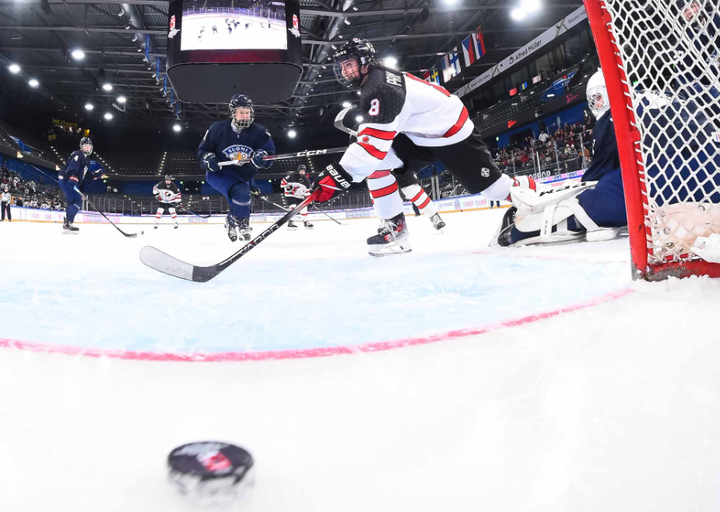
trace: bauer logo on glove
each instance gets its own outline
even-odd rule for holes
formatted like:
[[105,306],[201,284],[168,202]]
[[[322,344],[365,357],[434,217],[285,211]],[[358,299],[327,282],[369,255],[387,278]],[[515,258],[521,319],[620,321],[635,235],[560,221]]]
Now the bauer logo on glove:
[[317,181],[312,193],[314,201],[321,203],[329,201],[338,195],[348,190],[351,186],[352,178],[338,163],[337,168],[332,165],[328,165],[324,171],[318,176]]

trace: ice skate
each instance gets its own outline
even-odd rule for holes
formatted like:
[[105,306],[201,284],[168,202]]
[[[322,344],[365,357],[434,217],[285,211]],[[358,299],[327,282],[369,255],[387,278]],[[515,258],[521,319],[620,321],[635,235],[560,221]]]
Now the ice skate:
[[314,225],[311,223],[307,221],[304,221],[303,224],[305,228],[310,230],[314,229]]
[[63,224],[63,233],[66,234],[78,234],[79,230],[80,229],[74,226],[65,217]]
[[174,222],[174,229],[178,229],[178,223],[176,222]]
[[369,254],[373,256],[383,256],[410,252],[412,249],[409,239],[409,235],[404,214],[400,214],[386,221],[384,229],[378,234],[367,239]]
[[430,217],[430,219],[432,223],[434,228],[439,231],[443,229],[446,225],[445,223],[440,216],[438,212]]
[[227,234],[230,240],[233,242],[237,241],[238,237],[237,226],[237,218],[228,213],[225,224],[225,228],[227,229]]
[[251,234],[252,228],[249,227],[249,217],[246,217],[238,219],[238,225],[239,235],[243,240],[248,241],[251,239]]
[[292,220],[288,222],[288,226],[287,227],[288,231],[293,231],[297,229],[297,226]]

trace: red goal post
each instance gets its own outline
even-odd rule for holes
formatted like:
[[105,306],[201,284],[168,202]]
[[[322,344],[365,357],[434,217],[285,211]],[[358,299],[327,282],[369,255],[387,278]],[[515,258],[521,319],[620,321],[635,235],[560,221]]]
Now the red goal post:
[[[644,32],[653,30],[652,23],[661,20],[656,27],[658,33],[669,39],[656,38],[658,52],[666,52],[668,62],[677,57],[676,49],[685,41],[687,27],[671,17],[678,5],[675,0],[584,0],[606,83],[617,138],[627,208],[633,279],[660,280],[672,276],[707,275],[720,278],[720,265],[706,262],[689,252],[688,247],[696,237],[720,231],[720,224],[708,211],[720,213],[716,194],[720,194],[720,175],[715,179],[713,161],[720,161],[720,130],[716,145],[708,135],[717,125],[718,116],[711,114],[704,117],[701,141],[681,150],[672,148],[673,135],[664,134],[662,121],[652,121],[647,113],[652,112],[645,98],[652,97],[650,106],[660,112],[669,105],[682,105],[685,97],[663,92],[662,80],[654,75],[665,73],[665,82],[672,83],[683,77],[672,65],[655,67],[653,49],[644,46],[651,36],[644,37]],[[680,171],[675,164],[688,152],[692,152],[691,159],[693,163]],[[651,85],[640,93],[635,83],[629,83],[628,74],[634,80]],[[696,50],[704,57],[707,49],[691,38],[687,45],[697,45]],[[720,99],[709,97],[709,107],[720,108]],[[646,171],[646,166],[660,169],[661,175]],[[713,11],[706,22],[716,23]],[[668,153],[664,153],[661,143],[668,143]],[[701,66],[704,74],[714,66]],[[666,32],[676,30],[676,39]],[[673,187],[683,191],[675,194]],[[680,41],[674,48],[672,41]],[[694,0],[685,0],[689,6]],[[718,77],[710,76],[711,81]]]

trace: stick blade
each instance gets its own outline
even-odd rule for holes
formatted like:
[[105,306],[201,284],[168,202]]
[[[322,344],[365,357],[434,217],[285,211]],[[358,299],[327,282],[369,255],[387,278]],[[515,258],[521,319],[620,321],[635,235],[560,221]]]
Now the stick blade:
[[195,267],[151,246],[146,246],[141,249],[139,256],[142,263],[151,268],[159,272],[182,279],[193,281],[193,270]]

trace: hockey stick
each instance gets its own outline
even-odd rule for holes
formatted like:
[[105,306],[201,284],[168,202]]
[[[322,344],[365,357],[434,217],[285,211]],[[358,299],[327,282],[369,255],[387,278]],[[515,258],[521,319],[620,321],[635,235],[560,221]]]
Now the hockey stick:
[[80,193],[83,199],[85,199],[90,206],[105,219],[122,234],[126,237],[133,238],[137,237],[137,233],[126,233],[121,229],[114,223],[102,212],[94,205],[86,195]]
[[[272,155],[263,158],[263,161],[270,161],[291,159],[308,156],[315,156],[319,155],[343,153],[347,150],[347,147],[337,147],[335,148],[316,150],[308,150],[295,153],[290,153],[279,155]],[[219,162],[218,166],[223,167],[231,165],[242,165],[250,161],[253,158],[244,158],[244,159]]]
[[190,214],[198,217],[204,219],[209,219],[211,216],[211,214],[207,215],[208,216],[201,215],[191,211],[183,209],[181,212],[182,213],[186,214]]
[[313,205],[315,210],[323,214],[329,218],[329,219],[342,226],[343,224],[337,220],[335,219],[325,212],[319,209],[317,206]]
[[[137,233],[127,233],[122,230],[94,205],[86,195],[78,191],[82,198],[86,200],[89,205],[98,213],[103,217],[111,224],[121,233],[126,237],[131,238],[137,237]],[[30,163],[32,167],[43,175],[52,179],[59,184],[59,181],[53,177],[47,174]]]
[[151,246],[144,247],[140,252],[139,256],[142,263],[159,272],[178,278],[196,282],[207,282],[214,278],[242,257],[286,223],[303,208],[313,202],[311,195],[295,208],[287,213],[280,219],[236,252],[221,262],[208,266],[196,266],[182,261]]
[[[262,200],[286,212],[289,211],[289,210],[280,205],[268,200],[265,196],[256,196],[258,197]],[[335,222],[339,225],[344,225],[326,213],[321,210],[316,207],[318,206],[312,205],[315,207],[315,211],[322,213],[326,216],[331,220]]]

